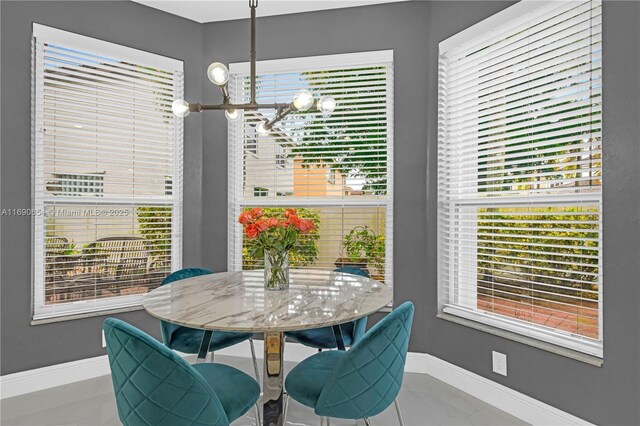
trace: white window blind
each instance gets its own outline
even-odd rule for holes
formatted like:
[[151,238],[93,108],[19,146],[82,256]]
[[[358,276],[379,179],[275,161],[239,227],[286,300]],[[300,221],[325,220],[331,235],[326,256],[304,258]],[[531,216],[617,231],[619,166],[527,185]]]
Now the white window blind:
[[[317,229],[305,237],[303,248],[289,257],[293,268],[334,269],[341,266],[355,266],[368,271],[371,276],[390,284],[392,280],[392,256],[393,64],[392,50],[351,54],[257,62],[257,99],[259,103],[289,103],[298,89],[305,88],[311,91],[317,99],[325,94],[334,97],[337,103],[336,111],[326,116],[319,112],[294,113],[277,124],[269,136],[256,135],[255,126],[260,120],[273,117],[274,110],[263,110],[243,113],[238,121],[229,123],[229,269],[234,270],[263,268],[263,259],[252,258],[248,252],[252,242],[244,236],[237,219],[242,210],[261,206],[269,215],[279,215],[287,208],[297,208],[300,216],[313,220]],[[234,102],[248,102],[250,94],[248,64],[231,64],[230,92]]]
[[170,110],[172,101],[183,97],[183,65],[180,61],[40,25],[33,24],[33,96],[32,101],[33,151],[33,270],[34,290],[33,319],[39,319],[133,306],[140,303],[142,294],[157,286],[170,270],[180,268],[181,256],[182,165],[182,120],[175,118]]
[[598,356],[602,356],[602,278],[601,161],[602,67],[601,3],[597,1],[522,2],[441,43],[439,66],[439,145],[438,168],[439,224],[439,302],[442,311]]

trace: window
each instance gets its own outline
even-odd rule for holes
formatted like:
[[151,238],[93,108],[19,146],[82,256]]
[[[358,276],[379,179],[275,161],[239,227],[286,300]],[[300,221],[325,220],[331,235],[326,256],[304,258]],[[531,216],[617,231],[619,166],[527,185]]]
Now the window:
[[46,183],[46,190],[53,195],[63,195],[70,196],[75,195],[92,194],[96,196],[101,196],[103,193],[103,186],[104,180],[102,174],[83,174],[53,173],[53,180]]
[[182,120],[174,118],[170,108],[173,99],[182,98],[183,84],[182,62],[40,25],[33,24],[33,192],[34,208],[33,231],[33,316],[34,320],[134,306],[140,303],[142,294],[157,286],[170,271],[181,266],[182,163]]
[[602,356],[602,278],[601,117],[602,113],[601,46],[601,4],[597,1],[575,2],[522,2],[440,44],[439,144],[439,302],[442,311],[597,356]]
[[[305,237],[303,248],[289,257],[293,268],[331,269],[351,265],[366,269],[374,278],[392,284],[392,256],[393,72],[393,56],[391,51],[362,53],[258,62],[257,98],[260,103],[290,102],[297,89],[306,88],[317,98],[322,95],[331,95],[337,100],[337,107],[333,114],[326,116],[318,112],[294,113],[276,125],[270,135],[258,137],[258,155],[246,155],[251,148],[247,141],[255,137],[254,126],[261,120],[273,117],[274,110],[245,111],[242,119],[229,124],[229,163],[230,167],[229,216],[229,270],[263,268],[263,259],[250,256],[251,241],[245,238],[236,220],[242,210],[260,206],[269,214],[281,214],[285,208],[297,208],[300,215],[314,221],[318,229]],[[234,102],[247,102],[249,98],[249,64],[231,64],[230,92]],[[256,186],[265,189],[258,193]]]
[[332,185],[335,185],[336,183],[336,174],[337,174],[335,169],[329,169],[327,176],[327,182]]
[[257,197],[265,197],[269,195],[269,191],[267,188],[259,187],[254,187],[254,196]]
[[256,155],[258,154],[257,143],[256,139],[247,139],[246,144],[246,151],[251,154]]

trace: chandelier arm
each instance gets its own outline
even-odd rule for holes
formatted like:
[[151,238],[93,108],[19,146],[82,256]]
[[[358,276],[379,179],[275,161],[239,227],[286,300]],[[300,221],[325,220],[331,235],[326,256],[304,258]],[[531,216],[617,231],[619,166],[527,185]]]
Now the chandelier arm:
[[229,104],[230,102],[230,95],[229,93],[227,84],[223,85],[225,86],[220,86],[220,88],[223,98],[223,103],[225,104]]
[[211,104],[189,103],[189,110],[192,112],[201,112],[207,110],[245,110],[254,111],[260,109],[269,109],[284,110],[290,107],[290,104],[275,103],[269,104],[259,104],[255,103],[235,104],[230,103],[216,104]]
[[267,120],[265,127],[268,129],[272,129],[275,123],[279,122],[292,112],[293,112],[297,109],[295,107],[292,103],[285,108],[278,108],[276,114],[273,119],[269,121]]

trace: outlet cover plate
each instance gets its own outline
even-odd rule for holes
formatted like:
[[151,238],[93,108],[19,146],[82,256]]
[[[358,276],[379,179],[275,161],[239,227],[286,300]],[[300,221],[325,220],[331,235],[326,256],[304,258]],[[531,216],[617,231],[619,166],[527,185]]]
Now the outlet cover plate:
[[492,356],[493,372],[507,377],[507,358],[506,354],[500,353],[492,350]]

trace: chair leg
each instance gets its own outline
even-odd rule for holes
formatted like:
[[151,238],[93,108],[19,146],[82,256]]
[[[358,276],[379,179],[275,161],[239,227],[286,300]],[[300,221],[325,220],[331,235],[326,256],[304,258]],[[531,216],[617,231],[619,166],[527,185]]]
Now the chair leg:
[[320,420],[321,420],[320,426],[324,426],[324,416],[321,416]]
[[209,353],[209,362],[214,363],[214,358],[215,356],[213,351],[212,351],[210,352]]
[[[256,381],[260,384],[260,380],[258,367],[255,350],[253,339],[249,339],[250,346],[253,364],[255,377],[256,377]],[[261,426],[262,424],[261,416],[259,406],[258,408],[258,404],[256,401],[256,416],[258,424],[258,426]]]
[[257,426],[262,426],[260,411],[258,404],[258,402],[257,401],[255,405],[254,403],[256,422],[257,422]]
[[286,424],[286,421],[288,412],[289,396],[288,394],[284,394],[284,400],[283,419],[283,424],[287,425]]
[[249,339],[250,346],[253,364],[255,376],[258,383],[260,383],[260,379],[258,366],[255,349],[253,339]]
[[400,406],[398,400],[398,398],[397,397],[394,401],[394,403],[398,418],[400,426],[404,426],[403,418],[401,412]]
[[367,418],[365,418],[363,419],[366,426],[371,426],[371,423],[369,419]]
[[327,426],[330,426],[330,417],[327,417]]

